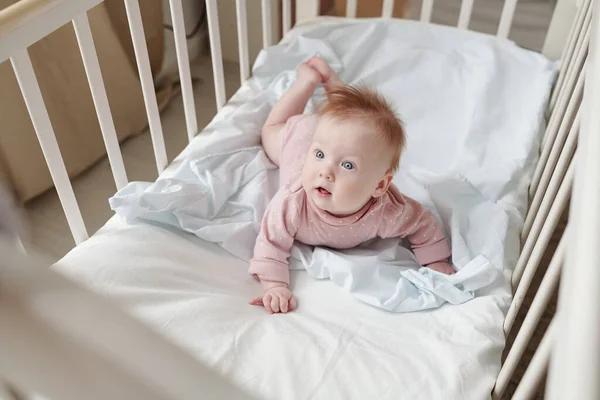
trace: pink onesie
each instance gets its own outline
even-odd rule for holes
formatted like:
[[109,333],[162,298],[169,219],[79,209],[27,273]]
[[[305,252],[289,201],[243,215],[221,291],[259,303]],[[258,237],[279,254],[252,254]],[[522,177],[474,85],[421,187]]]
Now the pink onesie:
[[317,115],[301,115],[290,118],[282,130],[282,146],[280,160],[280,188],[268,205],[255,246],[253,258],[250,262],[249,273],[261,280],[283,282],[289,284],[288,260],[294,240],[310,245],[344,249],[351,248],[375,237],[387,238],[392,237],[407,238],[419,263],[425,265],[439,261],[446,261],[451,254],[448,242],[441,230],[439,223],[433,214],[416,201],[400,193],[393,184],[383,196],[371,199],[361,210],[352,215],[340,218],[318,208],[306,194],[301,184],[301,174],[317,123]]

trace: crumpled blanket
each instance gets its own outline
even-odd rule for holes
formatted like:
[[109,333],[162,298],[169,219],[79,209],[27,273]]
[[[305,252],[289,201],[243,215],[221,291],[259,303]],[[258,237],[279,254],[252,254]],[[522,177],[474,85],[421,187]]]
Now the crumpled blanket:
[[[252,100],[239,105],[234,99],[190,145],[172,167],[154,183],[132,182],[110,199],[111,208],[126,219],[138,219],[178,227],[205,240],[217,243],[236,256],[246,260],[250,259],[262,216],[270,199],[278,188],[278,170],[269,160],[260,146],[259,132],[272,106],[294,81],[296,65],[314,55],[320,55],[328,61],[345,82],[373,85],[397,106],[407,128],[408,146],[394,181],[401,191],[421,202],[438,217],[451,240],[454,266],[459,271],[451,277],[419,266],[412,252],[398,239],[375,239],[353,249],[341,251],[295,243],[289,268],[304,269],[316,279],[330,279],[357,299],[391,312],[406,312],[438,307],[445,303],[462,304],[494,284],[508,285],[507,278],[519,254],[519,234],[527,204],[527,190],[536,160],[540,134],[544,127],[543,113],[557,66],[538,54],[517,47],[511,42],[491,36],[450,28],[405,21],[379,21],[319,27],[260,53],[253,69],[253,76],[241,90],[253,94]],[[319,93],[315,93],[306,110],[310,112]]]

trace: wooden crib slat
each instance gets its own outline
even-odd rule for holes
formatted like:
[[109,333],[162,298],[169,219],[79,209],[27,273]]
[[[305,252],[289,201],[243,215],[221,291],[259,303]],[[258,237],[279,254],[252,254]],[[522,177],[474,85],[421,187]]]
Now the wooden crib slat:
[[556,60],[562,63],[566,59],[567,50],[571,49],[574,42],[574,38],[579,32],[581,28],[581,19],[591,0],[580,0],[576,1],[570,0],[554,0],[555,5],[542,48],[540,53],[552,60]]
[[[563,85],[568,67],[573,57],[578,40],[585,34],[584,23],[586,16],[590,11],[591,0],[584,0],[576,15],[575,20],[571,27],[568,38],[561,57],[559,74],[553,91],[552,91],[549,108],[550,112],[553,111],[558,95],[563,89]],[[557,18],[561,16],[556,16]]]
[[[497,399],[501,398],[509,383],[524,353],[526,348],[558,285],[566,247],[566,230],[553,257],[522,324],[498,376],[496,382],[493,393]],[[505,335],[508,336],[516,317],[525,298],[527,289],[522,283],[515,295],[508,312],[504,327]]]
[[580,122],[580,112],[578,110],[574,120],[567,134],[561,134],[561,137],[556,140],[555,145],[549,158],[537,191],[536,191],[526,216],[525,221],[521,235],[521,240],[524,241],[528,236],[535,220],[539,215],[540,206],[544,198],[548,196],[552,198],[555,194],[556,181],[564,171],[566,167],[566,162],[572,155],[577,144]]
[[41,92],[27,49],[23,49],[14,54],[10,60],[36,133],[58,195],[76,244],[82,243],[89,237],[76,199],[69,178],[44,101]]
[[[585,73],[585,62],[584,67],[579,76],[572,96],[569,100],[565,113],[560,124],[553,122],[553,129],[547,129],[546,135],[550,136],[546,142],[542,147],[540,157],[535,169],[530,188],[530,193],[534,198],[544,191],[548,182],[548,178],[555,166],[556,161],[568,134],[570,133],[575,122],[574,116],[578,111],[580,107],[580,103],[583,93],[583,88]],[[528,211],[528,215],[536,212],[534,207],[535,199]],[[527,236],[527,226],[521,236]]]
[[[529,268],[524,271],[512,301],[504,322],[504,333],[508,336],[514,324],[521,307],[538,268],[537,264],[534,268]],[[566,228],[555,251],[547,271],[544,275],[544,280],[548,277],[556,258],[561,257],[558,261],[561,265],[564,260],[564,253],[560,254],[566,250]],[[543,291],[541,285],[536,292],[536,297]],[[533,302],[532,305],[529,311],[533,308]],[[554,267],[560,269],[560,266]]]
[[511,400],[524,400],[533,398],[547,370],[552,349],[555,342],[556,334],[556,318],[553,318],[546,331],[540,343],[513,396]]
[[117,189],[121,189],[127,185],[128,181],[124,164],[115,128],[97,55],[88,18],[86,12],[73,19],[73,24],[83,62],[91,92],[109,161]]
[[463,29],[468,29],[468,28],[472,13],[473,3],[474,0],[462,0],[460,12],[457,27]]
[[542,189],[537,192],[526,218],[522,236],[523,241],[529,240],[529,236],[532,230],[536,220],[540,219],[543,221],[546,216],[542,206],[547,198],[553,199],[556,194],[558,185],[564,174],[570,159],[574,154],[577,142],[580,124],[579,113],[578,113],[562,150],[560,150],[560,155],[557,162],[554,159],[555,167],[547,168],[547,185]]
[[[556,125],[560,122],[563,117],[564,113],[573,91],[577,77],[581,73],[588,54],[588,50],[590,35],[590,30],[591,12],[585,17],[583,34],[578,39],[575,47],[574,54],[566,68],[564,81],[561,87],[558,91],[556,103],[552,110],[552,115],[549,124],[549,128],[556,129]],[[547,135],[542,138],[542,146],[545,146],[547,141],[555,137]]]
[[346,9],[346,17],[349,18],[356,18],[357,12],[357,0],[347,0]]
[[284,35],[291,29],[292,25],[292,7],[291,0],[283,0],[282,4],[283,28],[283,33]]
[[0,293],[0,353],[4,357],[0,362],[0,375],[17,387],[30,392],[38,392],[47,398],[69,400],[141,399],[156,400],[213,399],[250,400],[254,397],[243,392],[211,368],[146,324],[131,316],[112,301],[90,291],[49,268],[46,260],[34,255],[29,257],[20,254],[0,239]]
[[157,169],[160,174],[166,167],[168,163],[162,128],[151,69],[146,41],[142,23],[142,19],[138,0],[125,0],[125,6],[136,60],[141,84],[142,92],[148,117],[149,126],[154,152]]
[[186,122],[187,134],[190,142],[198,132],[198,127],[193,89],[191,75],[185,27],[182,4],[181,0],[169,0],[177,58],[178,67],[179,71]]
[[[3,326],[0,336],[0,349],[4,357],[16,363],[5,371],[6,366],[0,365],[0,373],[6,374],[19,388],[24,388],[31,396],[26,399],[47,400],[53,399],[70,400],[82,399],[95,400],[125,398],[130,399],[169,400],[169,397],[133,376],[116,363],[103,360],[103,355],[89,349],[83,349],[75,343],[72,338],[46,324],[44,320],[30,310],[23,304],[4,299],[0,304],[0,322]],[[104,385],[98,387],[98,381],[105,381]]]
[[[560,275],[566,249],[566,228],[560,241],[537,292],[520,329],[513,347],[517,346],[517,340],[523,340],[527,341],[530,338],[537,323],[556,288]],[[518,313],[520,310],[538,268],[526,270],[516,291],[512,301],[504,323],[504,329],[506,337],[510,334]],[[525,339],[518,338],[525,335]]]
[[517,0],[505,0],[502,12],[498,29],[497,36],[504,38],[507,38],[513,21],[514,13],[516,8]]
[[[565,92],[559,99],[557,106],[553,112],[549,121],[545,136],[541,143],[542,153],[544,155],[549,151],[548,149],[553,147],[560,133],[560,129],[564,124],[565,119],[569,122],[569,112],[572,116],[573,109],[577,107],[583,95],[583,88],[577,84],[583,85],[585,81],[585,73],[583,69],[587,63],[587,53],[581,61],[581,65],[578,72],[569,75],[568,80],[568,84],[572,89]],[[529,191],[531,197],[539,188],[540,178],[540,173],[538,170],[533,179]],[[537,171],[538,168],[546,168],[545,163],[540,167],[535,166]]]
[[6,399],[11,400],[9,399],[14,399],[14,397],[11,392],[11,388],[9,387],[8,383],[3,380],[1,376],[0,379],[0,399]]
[[[0,184],[0,240],[4,240],[10,243],[23,254],[27,254],[20,235],[23,235],[23,227],[20,221],[21,212],[19,212],[13,198],[12,192],[11,194]],[[2,386],[2,377],[0,374],[0,389]]]
[[[513,272],[512,281],[513,288],[518,288],[522,276],[525,270],[531,268],[537,269],[539,263],[569,199],[572,186],[576,156],[576,152],[571,159],[569,156],[568,168],[562,180],[557,178],[551,182],[559,186],[555,196],[545,196],[541,206],[540,211],[534,222],[531,232],[528,236],[523,248],[516,266]],[[555,173],[560,177],[562,171],[557,170]],[[549,190],[554,189],[549,186]]]
[[421,13],[420,18],[421,22],[430,22],[431,20],[432,11],[434,3],[434,0],[423,0],[421,9]]
[[15,241],[15,245],[18,250],[19,251],[24,254],[28,253],[27,252],[23,243],[20,236],[16,236],[14,240]]
[[558,319],[558,333],[555,348],[553,352],[548,382],[549,400],[570,398],[575,399],[596,399],[600,398],[600,307],[600,232],[600,137],[600,115],[597,108],[600,102],[600,5],[596,0],[593,8],[592,37],[590,41],[590,58],[586,75],[582,105],[582,116],[578,152],[580,157],[575,178],[570,217],[570,222],[575,229],[569,234],[565,267],[563,271],[556,318]]
[[382,8],[382,17],[385,18],[391,18],[393,17],[393,13],[395,0],[384,0]]
[[[513,345],[508,357],[515,357],[516,360],[520,359],[526,346],[552,297],[557,287],[565,257],[567,236],[566,235],[566,228],[562,237],[539,287],[537,291]],[[524,301],[528,290],[533,279],[535,272],[533,272],[527,277],[528,283],[519,287],[511,304],[504,327],[505,333],[508,336]],[[517,350],[516,355],[511,355],[513,349]]]
[[575,85],[575,81],[583,69],[583,66],[587,59],[588,53],[588,48],[590,40],[590,34],[591,10],[585,18],[582,34],[577,39],[573,56],[566,67],[564,82],[558,91],[556,103],[552,109],[552,113],[548,125],[548,131],[553,133],[542,138],[542,147],[547,145],[548,140],[553,141],[556,133],[551,131],[555,130],[562,119],[566,108],[571,96]]
[[69,22],[75,17],[98,5],[103,0],[25,0],[2,3],[10,5],[0,10],[0,64],[9,59],[15,52],[27,48]]
[[262,0],[261,3],[262,14],[261,12],[262,20],[263,47],[264,49],[272,45],[272,24],[271,5],[270,0]]
[[248,43],[247,14],[247,0],[236,0],[236,15],[237,21],[238,43],[240,66],[240,76],[241,84],[243,85],[250,75]]
[[206,5],[209,33],[209,37],[211,53],[211,57],[215,90],[216,104],[218,112],[224,106],[226,101],[223,65],[218,14],[217,4],[217,0],[206,0],[205,5]]

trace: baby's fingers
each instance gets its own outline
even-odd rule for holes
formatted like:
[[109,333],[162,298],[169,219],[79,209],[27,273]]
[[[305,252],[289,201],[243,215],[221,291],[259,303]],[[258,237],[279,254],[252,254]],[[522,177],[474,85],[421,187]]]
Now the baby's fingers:
[[279,298],[280,310],[282,313],[287,313],[288,311],[288,303],[289,299],[284,295],[283,294],[279,294]]
[[277,295],[273,295],[271,298],[271,308],[274,313],[276,313],[280,312],[280,297]]
[[293,295],[289,300],[289,310],[287,311],[292,311],[296,309],[297,307],[297,302],[295,297]]
[[262,306],[263,306],[263,301],[262,296],[253,299],[249,301],[249,305]]
[[265,308],[269,314],[273,314],[272,303],[272,298],[273,296],[269,294],[266,294],[263,298],[263,303]]
[[309,65],[313,68],[318,71],[321,76],[324,83],[331,82],[335,82],[339,81],[339,78],[335,72],[327,62],[323,59],[319,57],[313,57],[307,61],[308,65]]

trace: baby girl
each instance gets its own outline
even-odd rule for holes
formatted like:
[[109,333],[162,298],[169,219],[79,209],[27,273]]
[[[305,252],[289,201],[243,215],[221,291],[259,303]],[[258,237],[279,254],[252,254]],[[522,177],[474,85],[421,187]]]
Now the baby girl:
[[[260,280],[265,294],[253,300],[249,304],[264,306],[269,313],[287,312],[296,308],[296,301],[289,288],[288,260],[294,240],[310,245],[342,249],[352,248],[374,237],[387,238],[392,237],[407,238],[419,264],[449,275],[455,272],[448,262],[451,252],[447,241],[435,216],[416,201],[400,193],[392,183],[406,139],[402,125],[387,102],[373,90],[344,85],[325,61],[316,56],[297,67],[295,83],[279,100],[269,115],[262,131],[262,143],[267,155],[280,169],[280,188],[267,206],[248,272]],[[326,87],[326,100],[317,115],[302,115],[305,106],[319,84]]]

